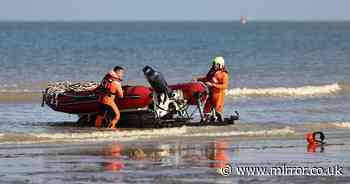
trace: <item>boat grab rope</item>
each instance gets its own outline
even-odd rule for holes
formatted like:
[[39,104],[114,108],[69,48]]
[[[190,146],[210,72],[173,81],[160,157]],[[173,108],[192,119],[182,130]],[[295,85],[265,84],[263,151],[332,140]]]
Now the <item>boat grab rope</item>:
[[91,81],[89,82],[82,81],[84,82],[73,83],[69,81],[59,81],[57,82],[50,82],[49,81],[48,86],[43,94],[46,102],[47,101],[51,103],[49,104],[53,104],[57,106],[58,106],[58,98],[60,94],[64,94],[64,92],[66,96],[69,96],[79,98],[79,96],[71,95],[67,94],[67,92],[77,92],[86,91],[94,89],[99,85],[97,84],[99,83]]

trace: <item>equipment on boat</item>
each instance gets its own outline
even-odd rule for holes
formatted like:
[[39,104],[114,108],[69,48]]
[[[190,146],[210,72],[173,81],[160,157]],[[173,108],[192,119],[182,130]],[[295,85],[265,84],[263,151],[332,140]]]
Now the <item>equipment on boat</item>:
[[[223,123],[213,122],[203,122],[204,118],[203,110],[205,102],[208,98],[209,92],[207,86],[201,82],[195,82],[183,83],[172,85],[168,85],[163,75],[149,66],[146,66],[142,69],[146,79],[150,83],[151,87],[141,86],[123,86],[124,97],[116,100],[117,105],[121,113],[121,119],[116,126],[121,127],[136,127],[140,128],[155,127],[171,127],[187,125],[193,126],[212,125],[222,125],[233,124],[235,120],[239,119],[238,113],[227,118]],[[57,82],[55,83],[50,83],[43,93],[43,98],[42,105],[46,104],[55,111],[72,114],[76,114],[80,117],[78,123],[85,125],[93,125],[98,109],[98,98],[96,89],[99,84],[92,82],[86,82],[73,84],[69,82]],[[200,116],[200,121],[193,122],[193,113],[189,113],[189,106],[195,106]]]

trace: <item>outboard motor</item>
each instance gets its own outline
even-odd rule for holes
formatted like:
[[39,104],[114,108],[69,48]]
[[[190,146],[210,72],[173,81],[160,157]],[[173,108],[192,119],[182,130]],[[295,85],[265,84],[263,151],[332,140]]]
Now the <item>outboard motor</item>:
[[184,103],[183,93],[182,90],[172,90],[168,85],[164,78],[164,77],[161,73],[156,71],[152,68],[149,66],[145,66],[143,69],[144,74],[146,78],[150,84],[153,89],[153,109],[155,113],[157,118],[161,118],[166,116],[170,116],[174,114],[178,114],[183,108],[184,110],[183,106],[187,104]]
[[143,69],[144,74],[146,78],[152,87],[155,91],[155,92],[160,93],[165,93],[169,98],[172,92],[172,91],[168,86],[167,82],[165,81],[164,77],[161,73],[156,71],[152,68],[150,66],[146,65]]

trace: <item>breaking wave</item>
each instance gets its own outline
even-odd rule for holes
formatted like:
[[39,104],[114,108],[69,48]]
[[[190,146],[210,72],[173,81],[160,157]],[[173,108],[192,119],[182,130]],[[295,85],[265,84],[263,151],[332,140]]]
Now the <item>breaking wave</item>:
[[344,128],[350,128],[350,122],[341,122],[337,123],[333,123],[333,125],[337,126],[335,127]]
[[281,128],[277,129],[246,131],[240,131],[238,130],[222,132],[223,131],[218,131],[200,132],[204,130],[198,129],[198,128],[193,132],[193,128],[184,126],[179,128],[173,128],[155,129],[139,130],[101,131],[89,132],[67,133],[6,133],[0,134],[0,144],[24,144],[47,143],[57,143],[64,142],[68,143],[75,142],[90,142],[113,141],[117,140],[120,141],[131,141],[155,138],[176,137],[214,137],[237,136],[282,136],[296,133],[289,127]]
[[296,133],[295,132],[292,128],[288,127],[284,127],[286,128],[275,129],[267,130],[247,131],[236,131],[222,132],[204,133],[198,133],[186,135],[186,136],[195,137],[202,137],[200,136],[207,137],[211,137],[230,136],[282,136],[292,134]]
[[227,91],[227,95],[240,97],[239,96],[262,96],[283,97],[300,97],[317,96],[334,94],[338,92],[342,89],[338,83],[334,83],[334,84],[318,86],[306,86],[294,88],[286,88],[282,87],[272,88],[259,88],[255,89],[249,88],[235,88]]
[[107,141],[111,141],[115,140],[122,141],[128,141],[159,137],[160,136],[173,136],[185,134],[187,130],[185,126],[180,128],[155,129],[139,130],[119,130],[113,131],[109,130],[82,132],[75,132],[70,133],[66,132],[62,133],[3,133],[2,138],[0,135],[0,144],[22,144],[45,143],[68,142],[86,142]]
[[[287,87],[265,88],[234,88],[227,91],[227,96],[240,97],[309,97],[322,96],[336,94],[340,92],[350,93],[350,83],[343,84],[335,83],[334,84],[315,86],[307,86],[292,88]],[[26,88],[19,88],[16,86],[0,86],[0,103],[20,103],[24,102],[35,103],[41,102],[42,94],[42,88],[38,88],[44,85],[40,83],[32,86],[26,86]]]

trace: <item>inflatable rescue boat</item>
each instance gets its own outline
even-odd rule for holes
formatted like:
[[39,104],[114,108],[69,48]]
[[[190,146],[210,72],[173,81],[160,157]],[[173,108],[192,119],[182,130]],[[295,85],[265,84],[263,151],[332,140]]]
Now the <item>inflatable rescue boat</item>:
[[[204,83],[198,82],[193,82],[168,85],[161,73],[156,71],[148,65],[142,70],[151,87],[143,86],[123,86],[124,97],[116,100],[117,105],[121,113],[121,119],[118,123],[116,127],[144,128],[150,128],[173,127],[186,125],[191,126],[224,125],[233,124],[235,120],[239,119],[238,114],[225,118],[225,122],[205,121],[203,111],[204,105],[210,94],[208,88]],[[58,82],[54,83],[50,83],[43,93],[43,97],[42,106],[46,105],[55,111],[79,115],[78,124],[85,125],[93,126],[98,110],[98,99],[97,90],[98,84],[93,82],[78,83],[74,84],[67,82]],[[194,120],[193,114],[188,112],[189,106],[193,106],[197,111],[199,115],[199,120]],[[105,123],[108,124],[108,118]]]

